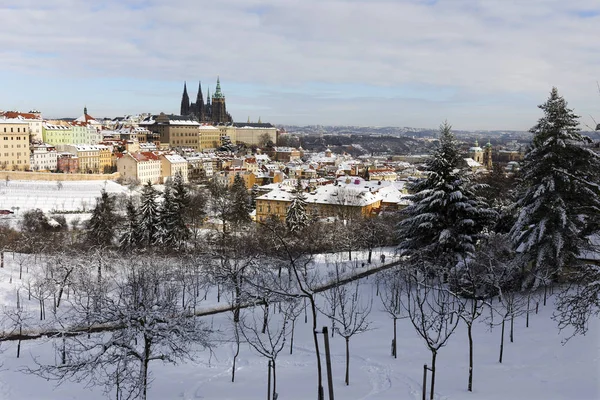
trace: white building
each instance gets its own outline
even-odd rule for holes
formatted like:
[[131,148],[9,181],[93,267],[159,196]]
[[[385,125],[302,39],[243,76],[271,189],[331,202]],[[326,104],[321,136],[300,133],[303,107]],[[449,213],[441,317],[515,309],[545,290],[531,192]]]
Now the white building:
[[178,172],[182,175],[184,182],[188,183],[188,161],[180,155],[174,154],[165,154],[159,156],[161,164],[161,174],[163,182],[166,182],[167,179],[175,176]]
[[55,147],[43,144],[45,145],[37,145],[32,147],[32,152],[30,158],[30,168],[34,171],[53,171],[57,169],[57,165],[58,153]]
[[123,178],[139,180],[143,184],[149,181],[153,184],[161,183],[161,162],[160,157],[151,152],[138,152],[136,153],[127,153],[117,159],[117,170]]

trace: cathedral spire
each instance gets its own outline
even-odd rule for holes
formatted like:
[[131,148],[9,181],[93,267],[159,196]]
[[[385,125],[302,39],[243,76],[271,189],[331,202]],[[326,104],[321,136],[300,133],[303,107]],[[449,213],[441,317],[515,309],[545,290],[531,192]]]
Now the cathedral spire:
[[189,97],[187,91],[187,86],[185,80],[184,82],[184,90],[182,96],[180,112],[181,113],[179,114],[184,116],[189,115],[190,111],[190,104]]
[[214,93],[213,98],[224,98],[224,96],[222,92],[221,91],[220,80],[218,76],[217,78],[217,82],[215,94]]

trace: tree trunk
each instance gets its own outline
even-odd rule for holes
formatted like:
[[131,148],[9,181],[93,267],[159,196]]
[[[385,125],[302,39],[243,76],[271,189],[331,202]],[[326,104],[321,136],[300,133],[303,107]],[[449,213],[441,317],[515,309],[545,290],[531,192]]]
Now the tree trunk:
[[233,359],[232,374],[232,378],[231,382],[233,383],[235,380],[236,363],[240,350],[240,340],[237,323],[234,323],[235,327],[236,350]]
[[263,335],[266,331],[267,325],[268,324],[268,320],[269,306],[267,302],[263,310],[263,318],[262,333]]
[[473,372],[473,353],[474,349],[473,348],[472,327],[472,323],[468,323],[470,324],[467,324],[467,328],[469,344],[469,368],[468,387],[468,391],[472,392]]
[[276,383],[276,363],[274,358],[272,361],[273,379],[273,400],[277,400],[278,394],[277,396]]
[[499,363],[502,363],[503,355],[504,337],[505,324],[505,320],[504,317],[502,322],[501,329],[501,339],[500,348]]
[[346,344],[346,365],[345,382],[348,387],[349,383],[349,337],[347,337],[345,338]]
[[527,303],[526,320],[526,328],[530,327],[529,326],[529,322],[530,304],[530,294],[528,294]]
[[313,328],[313,339],[315,347],[315,351],[317,363],[318,385],[318,400],[324,400],[324,394],[322,380],[322,370],[320,354],[319,349],[319,344],[317,334],[317,311],[315,302],[313,297],[308,297],[311,305]]
[[148,373],[148,369],[149,361],[151,354],[151,347],[152,339],[144,335],[144,359],[142,363],[142,380],[143,378],[142,386],[143,384],[142,391],[142,400],[147,400]]
[[295,319],[292,319],[291,337],[290,340],[290,356],[293,352],[293,348],[294,336],[295,323]]
[[397,319],[395,316],[393,319],[393,326],[394,330],[393,343],[392,351],[394,358],[397,358]]
[[372,250],[373,249],[369,248],[368,257],[368,263],[371,264],[372,260]]
[[430,398],[430,400],[433,400],[434,396],[435,379],[436,369],[435,364],[436,362],[437,352],[436,350],[432,350],[432,356],[431,377]]
[[514,328],[514,314],[511,315],[510,333],[510,342],[513,343],[514,341],[514,334],[513,336]]

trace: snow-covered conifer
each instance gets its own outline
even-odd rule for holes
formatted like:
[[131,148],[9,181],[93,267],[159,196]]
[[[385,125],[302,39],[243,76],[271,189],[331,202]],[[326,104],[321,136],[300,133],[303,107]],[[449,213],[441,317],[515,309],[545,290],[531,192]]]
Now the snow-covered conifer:
[[296,187],[293,194],[292,200],[287,209],[286,218],[286,224],[290,232],[295,233],[300,231],[309,224],[309,218],[306,209],[306,197],[303,192],[300,179],[298,179]]
[[231,203],[228,219],[232,224],[238,225],[251,222],[250,213],[253,211],[249,199],[249,195],[245,185],[244,179],[237,173],[230,189]]
[[461,169],[462,162],[456,140],[447,122],[440,126],[440,144],[427,163],[427,177],[413,184],[411,188],[415,194],[409,198],[414,202],[403,211],[405,218],[399,224],[398,234],[401,241],[399,248],[413,255],[421,255],[434,260],[438,267],[446,270],[455,265],[460,255],[464,256],[474,251],[477,239],[485,225],[496,215],[475,192],[482,186],[471,182],[465,170]]
[[144,245],[151,246],[155,241],[157,237],[159,216],[159,208],[157,202],[158,193],[149,180],[142,190],[140,209],[140,222],[141,240]]
[[587,236],[598,229],[600,202],[600,157],[587,146],[592,140],[580,133],[578,126],[578,117],[567,106],[567,102],[558,93],[557,89],[553,88],[547,101],[539,107],[545,114],[530,131],[534,135],[532,144],[525,157],[521,170],[520,192],[517,201],[518,217],[510,233],[512,241],[523,258],[523,263],[531,266],[531,277],[533,286],[550,281],[563,271],[563,267],[572,267],[578,264],[578,253],[588,245]]
[[106,246],[111,244],[114,236],[115,226],[118,218],[115,212],[114,197],[110,195],[103,189],[101,193],[101,196],[96,199],[96,205],[92,212],[92,216],[87,225],[87,237],[89,242],[98,245],[102,245]]
[[123,231],[120,238],[119,245],[122,250],[131,250],[137,247],[140,243],[141,238],[141,234],[137,210],[135,206],[131,197],[127,200],[126,209],[126,219],[123,227]]

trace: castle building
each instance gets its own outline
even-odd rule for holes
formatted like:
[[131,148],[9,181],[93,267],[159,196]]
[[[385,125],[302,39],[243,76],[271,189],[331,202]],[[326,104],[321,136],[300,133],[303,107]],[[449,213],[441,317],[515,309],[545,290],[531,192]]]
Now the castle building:
[[225,124],[233,122],[231,115],[227,112],[226,107],[225,97],[222,92],[219,78],[217,78],[217,83],[215,92],[211,98],[209,89],[206,101],[204,103],[201,82],[199,85],[196,101],[191,103],[189,97],[187,90],[187,85],[184,81],[184,89],[181,101],[180,116],[193,117],[200,122],[208,122],[214,124]]

